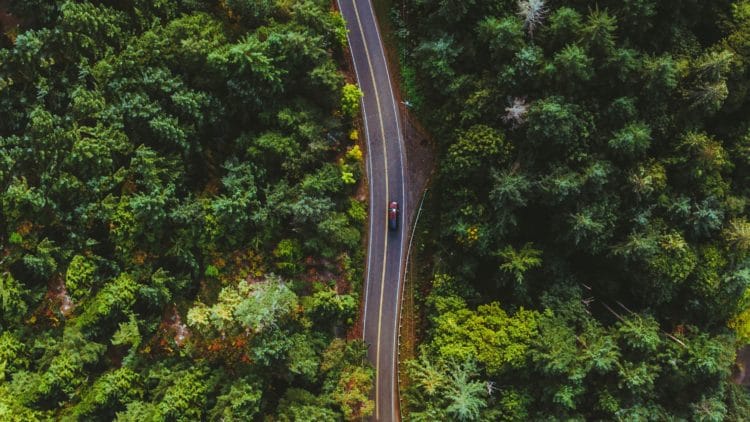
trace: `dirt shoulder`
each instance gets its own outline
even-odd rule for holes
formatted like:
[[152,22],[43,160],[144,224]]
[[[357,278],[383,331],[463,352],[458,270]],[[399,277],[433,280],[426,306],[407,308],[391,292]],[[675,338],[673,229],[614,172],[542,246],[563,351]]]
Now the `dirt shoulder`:
[[419,245],[424,241],[425,234],[418,228],[424,226],[415,220],[425,191],[429,185],[437,163],[436,143],[405,104],[402,92],[403,81],[397,41],[392,35],[392,27],[389,15],[393,2],[389,0],[381,0],[374,4],[385,50],[392,84],[399,104],[406,157],[408,214],[407,219],[411,222],[410,226],[416,224],[413,239],[410,232],[410,251],[406,264],[406,275],[403,286],[398,338],[399,361],[398,370],[399,406],[402,416],[408,412],[408,403],[404,402],[404,395],[400,393],[406,388],[409,382],[403,362],[415,357],[418,341],[418,328],[421,323],[419,304],[415,294],[421,284],[419,280],[425,276],[425,262],[420,263]]
[[434,151],[433,142],[419,124],[413,117],[402,103],[402,129],[404,136],[404,142],[406,149],[408,188],[409,218],[412,222],[415,217],[424,191],[427,187],[432,176],[436,163],[436,159]]
[[382,0],[373,4],[377,17],[383,44],[386,51],[386,57],[395,96],[399,104],[407,165],[409,216],[409,221],[413,220],[425,189],[428,185],[436,164],[435,142],[427,131],[421,125],[418,120],[404,103],[402,85],[401,65],[397,40],[392,35],[392,26],[389,15],[393,2],[389,0]]

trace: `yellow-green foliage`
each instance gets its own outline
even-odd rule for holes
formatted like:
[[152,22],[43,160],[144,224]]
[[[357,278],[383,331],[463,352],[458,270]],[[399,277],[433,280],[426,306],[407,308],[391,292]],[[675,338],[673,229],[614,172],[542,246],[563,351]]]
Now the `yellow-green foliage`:
[[51,420],[51,412],[37,410],[27,406],[18,396],[11,391],[8,385],[0,384],[0,420],[11,422],[33,422]]
[[0,274],[0,312],[0,321],[4,320],[7,321],[19,320],[26,312],[28,308],[24,297],[27,292],[23,285],[14,278],[10,272]]
[[346,184],[355,184],[358,179],[360,171],[360,164],[362,161],[363,155],[361,150],[357,144],[348,149],[343,159],[340,159],[339,164],[342,180]]
[[[289,0],[32,1],[3,2],[0,8],[22,23],[5,37],[0,33],[0,277],[0,421],[62,420],[174,421],[283,419],[280,400],[287,396],[288,420],[343,420],[344,412],[332,397],[340,375],[323,376],[317,369],[323,348],[350,326],[359,306],[356,292],[313,295],[308,286],[323,277],[350,283],[361,262],[363,210],[349,204],[361,172],[361,153],[347,137],[359,112],[361,93],[355,85],[346,85],[342,67],[348,30],[342,17],[328,2]],[[363,354],[349,358],[349,365],[363,366]],[[297,294],[311,298],[310,309],[303,308]],[[287,395],[287,390],[303,388],[315,393]],[[341,257],[355,256],[354,264]]]
[[362,225],[366,220],[367,216],[367,212],[363,203],[353,198],[350,198],[349,205],[350,205],[347,213],[352,220],[356,223]]
[[347,421],[355,421],[360,420],[366,416],[371,415],[374,409],[374,401],[370,400],[369,397],[374,377],[374,371],[370,368],[352,366],[345,369],[342,373],[335,391],[333,392],[332,397],[340,406]]
[[354,146],[348,149],[346,155],[347,160],[358,163],[362,161],[363,155],[363,154],[361,150],[358,145],[354,145]]
[[88,258],[82,255],[75,255],[71,261],[66,271],[65,284],[70,295],[75,298],[80,298],[86,295],[88,291],[92,288],[94,281],[94,277],[96,270],[96,266],[94,262]]
[[302,264],[303,254],[302,248],[300,242],[294,239],[282,239],[274,250],[273,255],[276,259],[276,266],[283,274],[299,274],[304,268]]
[[735,331],[737,338],[738,345],[750,344],[750,289],[747,289],[743,295],[741,304],[744,304],[741,311],[728,321],[728,326]]
[[356,184],[357,180],[357,176],[358,170],[357,166],[348,163],[343,159],[339,159],[339,167],[341,174],[341,179],[345,184],[349,185]]
[[526,353],[530,343],[538,334],[537,327],[540,316],[538,312],[521,308],[511,317],[501,308],[499,303],[494,302],[486,305],[480,305],[475,312],[467,308],[463,308],[441,314],[433,319],[435,334],[431,346],[439,356],[447,361],[452,359],[461,362],[472,357],[486,366],[488,373],[497,375],[508,369],[521,366],[525,363]]
[[135,303],[135,294],[138,288],[138,283],[134,280],[133,276],[127,273],[121,273],[118,277],[106,284],[87,305],[81,315],[74,320],[78,326],[89,328],[107,318],[111,318],[124,312],[129,309]]
[[360,99],[362,98],[363,94],[355,84],[345,84],[342,89],[341,100],[341,108],[344,115],[350,118],[355,118],[359,112],[360,108]]
[[291,316],[296,308],[297,304],[297,297],[281,279],[269,275],[264,282],[249,283],[245,280],[240,281],[236,286],[229,286],[222,289],[219,294],[218,300],[210,307],[198,301],[188,312],[187,319],[189,325],[207,334],[213,329],[217,332],[226,333],[237,333],[247,331],[261,332],[270,326],[276,326],[283,319]]
[[745,309],[734,317],[728,322],[728,326],[734,330],[737,336],[737,340],[740,345],[750,344],[750,308]]
[[347,34],[348,30],[346,27],[346,23],[341,14],[337,12],[331,11],[331,17],[335,27],[334,31],[335,33],[336,39],[339,43],[341,47],[345,47],[348,45]]
[[349,185],[354,184],[356,184],[357,180],[354,172],[350,167],[346,165],[342,165],[341,168],[341,178],[344,183]]

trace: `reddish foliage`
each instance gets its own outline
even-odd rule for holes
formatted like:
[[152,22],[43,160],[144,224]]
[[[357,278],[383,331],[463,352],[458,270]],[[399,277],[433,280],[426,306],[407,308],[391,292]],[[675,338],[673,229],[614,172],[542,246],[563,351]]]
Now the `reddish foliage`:
[[42,318],[49,322],[53,326],[57,326],[60,322],[60,317],[69,317],[75,311],[75,305],[69,295],[62,276],[63,275],[57,274],[48,282],[48,290],[44,298],[39,307],[32,315],[30,320],[33,324],[37,319]]
[[247,344],[249,340],[246,334],[241,334],[231,337],[221,337],[210,339],[205,339],[204,341],[196,340],[194,344],[201,355],[209,360],[218,361],[231,368],[252,363],[252,361],[247,354]]
[[219,351],[224,348],[223,347],[223,346],[220,339],[215,339],[207,346],[207,350],[211,352],[215,352]]
[[154,346],[155,352],[163,352],[169,354],[174,353],[174,347],[180,348],[189,340],[192,335],[186,325],[183,323],[175,305],[171,305],[166,309],[161,322],[154,337],[149,343]]
[[362,323],[362,313],[363,301],[361,301],[360,308],[359,316],[353,325],[349,329],[346,334],[346,340],[357,340],[363,338]]

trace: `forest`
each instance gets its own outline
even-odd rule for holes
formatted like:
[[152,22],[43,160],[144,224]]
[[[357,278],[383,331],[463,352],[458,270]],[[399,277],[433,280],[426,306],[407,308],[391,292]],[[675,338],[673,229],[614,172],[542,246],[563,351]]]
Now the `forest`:
[[405,420],[520,421],[534,420],[709,421],[750,421],[750,398],[745,387],[731,381],[744,362],[735,363],[737,353],[750,339],[750,0],[404,0],[394,2],[390,15],[397,38],[404,96],[435,139],[440,161],[417,232],[424,233],[417,259],[427,267],[417,291],[420,312],[417,356],[407,364]]
[[357,143],[356,118],[359,112],[359,90],[345,77],[346,32],[342,17],[324,0],[90,0],[13,0],[0,2],[0,281],[0,421],[144,421],[359,420],[371,412],[372,367],[364,363],[364,344],[349,333],[358,311],[363,269],[362,229],[367,210],[357,191],[362,174],[362,152]]

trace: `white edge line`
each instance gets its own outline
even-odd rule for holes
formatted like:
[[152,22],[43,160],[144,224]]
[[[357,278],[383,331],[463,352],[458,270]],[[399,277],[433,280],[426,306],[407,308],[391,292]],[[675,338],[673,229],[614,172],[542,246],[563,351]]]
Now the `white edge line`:
[[[370,185],[372,181],[372,157],[370,143],[369,130],[365,113],[365,106],[364,95],[360,99],[361,113],[365,127],[365,135],[367,150],[367,156],[368,158],[366,168],[368,180],[368,188],[370,195],[370,200],[369,209],[370,207],[369,223],[367,261],[365,284],[364,288],[365,294],[363,305],[362,339],[364,340],[365,336],[365,329],[370,282],[370,275],[372,251],[374,206],[374,192]],[[360,78],[355,57],[351,50],[351,41],[350,32],[347,26],[347,39],[349,50],[357,80],[359,90]],[[340,15],[348,27],[348,22],[344,17],[341,5],[341,1],[337,0]]]
[[[385,57],[382,37],[379,31],[379,21],[372,7],[371,0],[366,0],[375,25],[376,33],[378,37],[380,53],[385,67],[392,105],[397,126],[399,153],[402,164],[400,167],[402,188],[403,215],[408,216],[406,184],[405,179],[404,168],[406,165],[406,159],[403,153],[403,136],[400,124],[400,114],[396,105],[395,99],[395,95],[393,90],[387,61]],[[403,273],[403,249],[406,238],[404,230],[404,226],[402,223],[401,228],[402,237],[399,254],[399,278],[396,299],[396,304],[397,314],[394,320],[394,343],[395,347],[392,358],[393,359],[394,377],[397,377],[398,367],[397,357],[398,353],[398,323],[401,311],[400,302]],[[396,413],[396,400],[392,400],[392,412],[395,417]],[[396,395],[400,396],[398,389],[398,381],[396,378]]]
[[[386,198],[389,198],[388,152],[389,150],[386,137],[383,116],[383,110],[379,95],[378,84],[372,58],[369,51],[368,46],[369,41],[365,36],[365,30],[363,26],[359,11],[355,1],[352,1],[353,7],[356,18],[359,31],[367,58],[370,76],[377,105],[380,127],[380,132],[384,156],[385,170],[385,180]],[[380,408],[378,399],[379,387],[379,382],[382,378],[379,370],[380,354],[381,331],[383,327],[382,319],[383,297],[387,264],[388,238],[388,230],[384,227],[385,232],[384,237],[385,242],[383,258],[383,266],[381,276],[379,306],[378,327],[377,327],[376,366],[377,373],[375,383],[375,413],[376,419],[379,419],[379,410]],[[393,413],[393,388],[390,393],[391,409]],[[390,379],[393,383],[394,375],[392,371]],[[402,229],[402,242],[403,244],[403,227]],[[401,245],[401,252],[404,245]],[[367,9],[371,12],[371,8]],[[387,66],[385,70],[387,72]]]
[[[379,43],[379,48],[386,72],[392,106],[396,120],[396,126],[398,138],[399,155],[402,163],[400,167],[402,190],[402,208],[403,214],[408,216],[407,197],[404,169],[406,161],[403,151],[403,135],[400,125],[400,114],[395,102],[395,97],[390,78],[390,73],[385,55],[377,18],[372,7],[371,0],[367,0],[368,9],[373,18]],[[374,203],[373,192],[370,188],[370,213],[368,257],[363,318],[363,339],[365,334],[368,294],[369,296],[371,255]],[[399,280],[396,299],[400,305],[403,271],[403,249],[406,238],[403,223],[401,229],[402,236],[399,254]],[[363,113],[368,149],[368,182],[372,181],[372,157],[369,150],[370,144],[369,131],[366,117]],[[398,322],[400,314],[400,306],[397,306],[397,316],[394,320],[394,345],[398,348]],[[358,84],[360,79],[354,54],[350,54],[353,62]],[[397,352],[394,348],[392,359],[394,371],[397,371]],[[395,416],[397,412],[395,408],[396,401],[392,399],[392,411]],[[347,39],[351,50],[351,42],[350,33],[347,28]],[[341,2],[337,0],[339,11],[343,17]],[[364,97],[360,100],[363,112],[365,110],[364,103]]]

